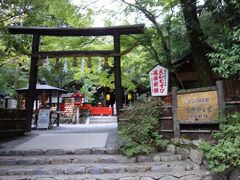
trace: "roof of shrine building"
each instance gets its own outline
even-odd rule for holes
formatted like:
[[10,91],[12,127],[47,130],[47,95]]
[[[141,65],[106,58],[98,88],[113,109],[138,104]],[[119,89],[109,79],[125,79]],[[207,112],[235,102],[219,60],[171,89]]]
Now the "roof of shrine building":
[[[49,85],[46,83],[38,83],[37,82],[36,87],[37,92],[44,92],[42,91],[47,92],[57,92],[65,93],[69,92],[65,90],[60,88]],[[19,93],[24,93],[28,91],[28,87],[26,87],[17,89],[15,90]]]

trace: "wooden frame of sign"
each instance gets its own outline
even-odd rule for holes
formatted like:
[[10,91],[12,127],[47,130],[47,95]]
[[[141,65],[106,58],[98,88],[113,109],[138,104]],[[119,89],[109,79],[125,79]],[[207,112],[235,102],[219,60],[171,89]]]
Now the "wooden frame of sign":
[[[172,87],[172,103],[173,123],[174,137],[180,137],[180,133],[182,132],[180,125],[189,125],[194,126],[202,124],[209,125],[218,125],[217,118],[218,120],[218,113],[221,106],[221,100],[219,96],[221,89],[219,85],[215,86],[209,87],[190,89],[186,90],[180,90],[176,87]],[[185,130],[188,132],[194,132],[197,130]],[[206,131],[199,129],[198,132]]]
[[50,117],[50,109],[40,109],[38,114],[37,129],[48,129],[49,125]]
[[217,118],[218,120],[218,104],[217,87],[213,86],[215,87],[199,88],[188,90],[184,90],[178,91],[177,98],[177,106],[178,110],[177,113],[178,121],[182,122],[183,123],[191,123],[189,122],[195,123],[199,123],[212,122],[216,121]]

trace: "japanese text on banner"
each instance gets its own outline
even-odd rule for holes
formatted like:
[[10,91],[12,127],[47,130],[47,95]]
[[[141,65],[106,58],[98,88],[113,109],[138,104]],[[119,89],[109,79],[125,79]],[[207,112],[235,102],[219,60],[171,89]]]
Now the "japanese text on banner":
[[159,65],[158,65],[149,72],[150,77],[151,93],[152,96],[166,96],[168,92],[168,69],[165,68]]

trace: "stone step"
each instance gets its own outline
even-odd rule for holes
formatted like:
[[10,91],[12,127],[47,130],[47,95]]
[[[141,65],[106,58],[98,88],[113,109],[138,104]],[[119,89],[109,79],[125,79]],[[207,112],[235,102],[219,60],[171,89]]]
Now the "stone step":
[[89,119],[89,124],[98,124],[113,123],[117,123],[117,117],[115,116],[91,116]]
[[190,161],[175,161],[171,162],[163,162],[155,163],[151,162],[139,163],[112,164],[108,163],[109,164],[103,163],[93,163],[73,164],[65,163],[67,164],[41,165],[37,165],[25,166],[21,165],[15,166],[4,166],[0,167],[0,178],[7,175],[11,176],[18,175],[59,175],[66,174],[70,175],[75,174],[101,174],[108,173],[106,174],[115,173],[136,173],[153,172],[164,173],[169,172],[173,173],[178,172],[182,172],[196,170],[200,170],[200,167],[195,165]]
[[148,156],[142,155],[141,155],[134,157],[129,158],[125,156],[121,155],[104,155],[106,154],[101,155],[97,154],[75,155],[69,155],[55,156],[57,155],[49,156],[43,156],[45,155],[37,156],[5,156],[1,157],[0,162],[0,166],[21,165],[40,165],[57,164],[74,163],[72,164],[79,163],[125,163],[146,162],[163,162],[178,161],[182,160],[182,159],[181,155],[179,155],[168,153],[156,153]]
[[73,154],[77,155],[94,154],[119,154],[118,149],[110,148],[91,148],[89,149],[76,149],[72,150],[62,149],[49,149],[45,150],[41,149],[29,149],[31,150],[25,149],[26,150],[22,149],[0,149],[0,156],[30,156],[43,155],[47,156],[56,155],[61,155],[59,156]]
[[113,123],[117,123],[117,121],[115,120],[91,120],[90,119],[89,124],[100,124]]
[[0,176],[0,179],[7,180],[11,180],[15,179],[22,180],[64,180],[68,179],[69,180],[81,180],[85,179],[98,180],[152,180],[156,179],[165,180],[206,180],[211,179],[211,174],[207,171],[185,171],[181,172],[166,172],[158,173],[160,172],[129,173],[115,173],[99,174],[95,175],[91,174],[79,174],[69,175],[65,174],[61,175],[30,175],[32,176],[25,175],[5,176]]
[[91,115],[90,120],[112,120],[117,121],[117,117],[115,116],[92,116]]

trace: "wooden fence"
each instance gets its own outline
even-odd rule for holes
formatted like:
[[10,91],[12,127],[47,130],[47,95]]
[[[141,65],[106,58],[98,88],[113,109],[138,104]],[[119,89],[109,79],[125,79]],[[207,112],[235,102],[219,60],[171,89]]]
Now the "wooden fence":
[[164,136],[162,137],[168,138],[172,138],[173,136],[173,123],[172,106],[170,105],[166,105],[168,106],[162,107],[162,111],[163,113],[161,117],[159,117],[159,123],[160,131],[159,129],[160,133]]
[[[173,87],[171,92],[172,98],[172,104],[162,108],[164,109],[163,114],[159,119],[159,130],[163,136],[167,138],[178,137],[182,137],[192,139],[197,139],[201,138],[206,139],[212,139],[211,133],[218,131],[218,124],[217,119],[221,118],[222,112],[240,112],[240,81],[217,81],[215,86],[211,87],[191,89],[185,90],[180,90],[179,91],[177,87]],[[127,117],[121,117],[121,112],[119,118],[121,122],[126,122]]]
[[227,81],[222,81],[223,87],[223,91],[224,101],[223,103],[225,107],[227,112],[240,112],[240,81],[233,80],[229,80]]
[[26,124],[27,110],[8,109],[0,109],[0,132],[1,136],[0,137],[1,139],[17,135],[22,134],[25,132],[26,132]]

